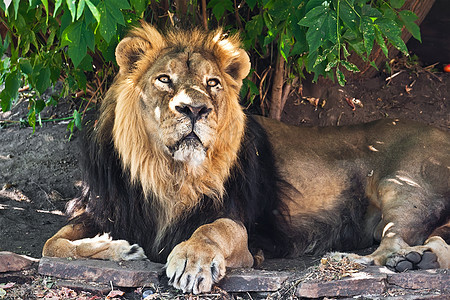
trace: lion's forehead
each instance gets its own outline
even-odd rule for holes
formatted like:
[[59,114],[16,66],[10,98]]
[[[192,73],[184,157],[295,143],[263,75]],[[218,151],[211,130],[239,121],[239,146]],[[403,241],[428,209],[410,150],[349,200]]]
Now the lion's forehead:
[[206,53],[183,51],[184,52],[168,53],[160,58],[154,65],[156,67],[152,71],[157,73],[162,72],[172,75],[173,79],[183,80],[184,79],[199,79],[204,80],[204,76],[220,76],[220,73],[218,65],[210,55]]

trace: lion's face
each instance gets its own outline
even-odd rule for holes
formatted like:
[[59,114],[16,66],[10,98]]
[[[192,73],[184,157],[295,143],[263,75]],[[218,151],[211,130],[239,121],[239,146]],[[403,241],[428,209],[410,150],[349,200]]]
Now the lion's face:
[[203,163],[210,148],[214,147],[218,126],[219,119],[226,104],[224,88],[225,83],[217,64],[200,53],[186,51],[168,54],[157,60],[142,79],[143,83],[142,97],[140,102],[142,118],[148,123],[147,128],[155,128],[157,132],[148,132],[152,137],[160,140],[164,150],[172,156],[177,161],[185,162],[191,167],[199,166]]
[[172,31],[163,36],[154,28],[144,23],[142,28],[137,28],[131,31],[130,35],[121,41],[116,49],[116,58],[121,70],[102,104],[99,131],[108,130],[107,124],[113,124],[112,135],[114,145],[125,169],[129,170],[132,180],[141,184],[145,192],[151,192],[162,199],[183,199],[185,206],[193,206],[203,194],[220,198],[224,191],[224,183],[236,161],[245,127],[245,117],[238,100],[239,89],[250,68],[249,56],[240,47],[237,36],[224,37],[220,31],[213,33],[205,33],[199,30],[185,31]]

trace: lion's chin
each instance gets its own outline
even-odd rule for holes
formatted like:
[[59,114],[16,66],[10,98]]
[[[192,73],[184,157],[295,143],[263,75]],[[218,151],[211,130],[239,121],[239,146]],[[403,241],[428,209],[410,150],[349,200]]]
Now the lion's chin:
[[172,155],[175,160],[187,163],[189,167],[197,167],[201,165],[204,161],[206,157],[206,148],[202,144],[198,137],[194,138],[188,136],[178,143],[177,146],[171,149]]

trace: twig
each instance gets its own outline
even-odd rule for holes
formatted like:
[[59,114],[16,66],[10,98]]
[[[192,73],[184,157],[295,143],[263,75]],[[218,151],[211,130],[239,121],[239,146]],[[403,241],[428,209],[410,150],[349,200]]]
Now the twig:
[[201,7],[202,11],[202,23],[205,30],[209,29],[208,28],[207,18],[206,9],[206,0],[202,0],[202,2],[200,3],[202,3]]
[[390,80],[397,76],[405,70],[400,70],[399,72],[395,73],[389,77],[384,80],[387,81],[392,81]]
[[244,30],[242,23],[240,19],[240,16],[238,12],[239,7],[237,5],[236,0],[234,0],[234,12],[236,20],[237,20],[238,26],[241,29],[239,30]]

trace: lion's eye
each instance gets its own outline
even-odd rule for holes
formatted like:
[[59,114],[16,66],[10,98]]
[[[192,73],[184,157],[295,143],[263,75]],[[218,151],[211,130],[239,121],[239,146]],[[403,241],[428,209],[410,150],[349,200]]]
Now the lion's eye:
[[166,84],[170,83],[171,81],[170,77],[167,75],[159,75],[161,76],[157,77],[157,81],[158,80],[163,83]]
[[218,85],[220,82],[219,80],[215,78],[212,78],[207,81],[207,85],[210,87],[214,87]]

